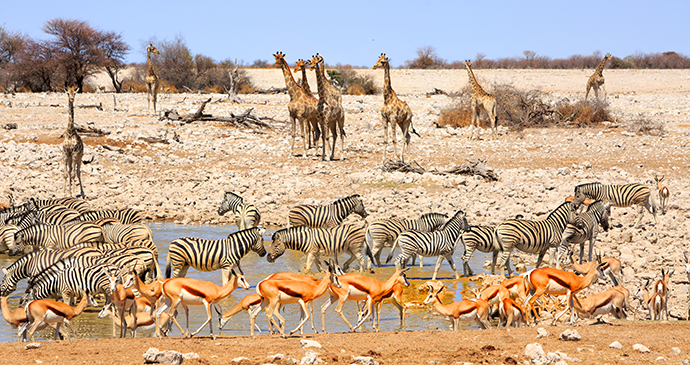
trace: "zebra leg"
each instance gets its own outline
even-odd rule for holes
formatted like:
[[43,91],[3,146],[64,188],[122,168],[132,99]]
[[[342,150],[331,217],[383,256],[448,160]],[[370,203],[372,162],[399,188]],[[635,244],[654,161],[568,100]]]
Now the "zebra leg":
[[543,260],[544,255],[545,255],[548,248],[546,249],[541,251],[538,255],[537,261],[535,267],[535,268],[539,268],[539,267]]
[[[305,266],[303,269],[303,273],[305,274],[311,271],[312,266],[314,262],[316,259],[316,254],[315,254],[311,252],[307,254],[307,261]],[[318,260],[317,261],[317,266],[320,273],[321,271],[321,266]]]
[[[436,263],[434,272],[432,277],[432,281],[436,280],[437,274],[441,264],[444,257],[444,256],[439,255]],[[457,273],[456,274],[457,276]]]
[[452,257],[453,252],[452,252],[445,256],[445,257],[452,269],[455,275],[455,278],[456,280],[460,278],[460,277],[456,269],[453,258]]

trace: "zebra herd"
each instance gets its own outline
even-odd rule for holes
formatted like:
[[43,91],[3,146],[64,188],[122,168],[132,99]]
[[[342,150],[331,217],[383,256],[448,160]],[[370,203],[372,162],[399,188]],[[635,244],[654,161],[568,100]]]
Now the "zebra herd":
[[[226,193],[218,211],[221,215],[232,210],[240,230],[219,241],[185,236],[170,242],[166,271],[167,278],[185,277],[189,267],[202,271],[222,270],[222,282],[225,287],[236,268],[242,276],[241,259],[252,251],[272,263],[288,249],[304,252],[307,258],[303,271],[310,271],[313,264],[322,270],[322,260],[333,257],[335,264],[341,252],[351,255],[342,267],[346,270],[357,259],[361,271],[370,269],[372,264],[381,265],[380,257],[383,247],[392,247],[387,262],[392,260],[397,246],[401,252],[394,261],[397,272],[404,272],[410,258],[438,257],[432,279],[435,280],[443,258],[448,261],[455,275],[459,278],[452,256],[459,241],[466,249],[462,257],[464,276],[473,274],[468,262],[476,250],[493,254],[492,274],[497,266],[504,273],[506,269],[510,272],[510,255],[514,248],[537,255],[537,268],[548,250],[552,250],[551,261],[559,265],[572,244],[580,244],[580,263],[583,256],[585,242],[589,240],[590,256],[600,224],[606,231],[611,207],[640,206],[640,221],[645,208],[656,218],[657,207],[651,196],[650,189],[642,184],[614,185],[591,183],[576,186],[572,199],[561,204],[542,220],[509,219],[494,227],[470,225],[464,212],[459,209],[452,217],[439,213],[427,213],[416,219],[405,220],[395,218],[376,221],[368,225],[342,224],[353,213],[366,219],[367,215],[361,196],[351,195],[327,205],[297,205],[288,212],[288,227],[275,231],[265,248],[259,210],[234,193]],[[37,299],[51,297],[77,301],[85,293],[89,295],[103,294],[107,305],[126,273],[131,273],[141,280],[164,280],[158,264],[158,251],[154,243],[151,230],[143,224],[139,213],[131,209],[113,210],[91,210],[84,200],[73,198],[47,200],[29,199],[25,204],[0,210],[0,248],[12,255],[25,251],[30,246],[39,249],[25,254],[3,270],[4,275],[0,288],[0,297],[6,297],[15,290],[20,279],[30,279],[21,301],[23,305]],[[580,213],[579,206],[588,204],[587,211]],[[557,247],[559,260],[553,253]],[[119,317],[124,321],[124,311]]]

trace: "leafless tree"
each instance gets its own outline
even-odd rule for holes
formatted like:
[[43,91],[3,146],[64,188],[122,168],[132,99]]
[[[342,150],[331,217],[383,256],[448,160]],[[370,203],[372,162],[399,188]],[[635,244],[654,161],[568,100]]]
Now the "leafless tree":
[[130,49],[130,46],[123,41],[121,35],[114,32],[104,32],[99,43],[99,48],[101,48],[105,57],[104,64],[106,71],[110,77],[116,92],[118,93],[122,92],[122,85],[124,80],[119,80],[118,75],[119,71],[124,68],[124,58]]

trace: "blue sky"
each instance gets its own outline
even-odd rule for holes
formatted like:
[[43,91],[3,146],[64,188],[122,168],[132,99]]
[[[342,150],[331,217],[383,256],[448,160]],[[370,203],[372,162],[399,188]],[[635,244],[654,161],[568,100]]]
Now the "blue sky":
[[521,56],[526,49],[553,58],[564,58],[574,54],[589,55],[596,51],[623,57],[639,52],[647,53],[674,51],[690,56],[690,27],[686,21],[690,10],[690,1],[554,1],[356,1],[207,1],[203,0],[171,1],[28,1],[7,1],[3,4],[0,22],[6,29],[25,33],[36,39],[48,38],[40,29],[46,20],[57,18],[85,20],[97,29],[120,32],[132,49],[127,62],[141,62],[146,59],[141,45],[152,36],[160,40],[182,36],[193,54],[203,54],[216,60],[237,59],[249,64],[258,59],[272,61],[272,54],[279,50],[285,52],[289,62],[320,52],[329,65],[338,63],[372,67],[380,53],[386,52],[394,67],[415,58],[417,49],[424,46],[435,47],[438,56],[450,61],[472,59],[480,52],[490,59]]

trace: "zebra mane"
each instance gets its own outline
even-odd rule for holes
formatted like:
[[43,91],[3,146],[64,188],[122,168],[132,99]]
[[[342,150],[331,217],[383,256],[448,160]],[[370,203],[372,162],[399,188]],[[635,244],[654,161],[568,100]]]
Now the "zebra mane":
[[279,234],[288,234],[295,231],[299,231],[309,229],[309,227],[305,226],[294,226],[292,227],[288,227],[282,228],[273,232],[271,236],[272,241],[274,237]]
[[232,192],[227,191],[226,190],[224,198],[225,198],[225,196],[230,195],[234,198],[240,201],[241,204],[243,201],[243,197],[239,196],[239,195]]
[[593,211],[598,208],[595,208],[595,206],[603,205],[606,203],[602,200],[596,200],[587,207],[587,212]]
[[337,200],[332,203],[333,204],[337,204],[345,201],[350,200],[357,198],[360,198],[360,195],[358,194],[354,194]]
[[604,185],[600,182],[590,182],[592,183],[588,183],[580,184],[575,186],[575,192],[576,192],[583,188],[590,187],[599,186]]
[[566,205],[570,205],[570,210],[575,210],[575,206],[573,202],[567,201],[562,203],[556,208],[547,215],[546,220],[550,219],[555,213],[560,212],[561,209]]
[[426,213],[421,215],[420,218],[421,219],[434,216],[442,216],[446,218],[448,218],[448,215],[444,213],[443,213],[429,212],[431,213]]
[[464,212],[462,210],[458,210],[453,216],[452,218],[448,219],[448,221],[444,224],[440,230],[445,230],[448,225],[452,222],[453,222],[456,217],[460,214],[463,214],[464,216]]

